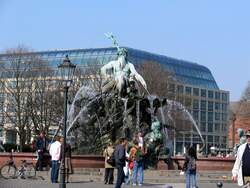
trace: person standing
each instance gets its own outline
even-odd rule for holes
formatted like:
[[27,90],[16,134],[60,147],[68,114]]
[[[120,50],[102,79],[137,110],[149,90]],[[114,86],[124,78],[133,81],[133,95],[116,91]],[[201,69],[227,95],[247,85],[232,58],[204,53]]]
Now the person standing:
[[242,186],[248,183],[250,183],[250,144],[250,130],[249,130],[245,133],[246,139],[247,137],[247,142],[243,144],[238,148],[237,153],[236,159],[232,170],[232,179],[233,181],[237,181],[239,186]]
[[138,135],[138,146],[142,148],[144,147],[144,140],[142,132],[139,132]]
[[108,163],[107,162],[108,159],[112,157],[114,150],[113,145],[112,147],[112,143],[109,143],[107,147],[104,151],[103,155],[105,158],[105,170],[104,183],[107,184],[113,184],[114,177],[113,173],[114,175],[114,167]]
[[58,135],[56,138],[56,141],[51,144],[50,147],[49,153],[51,156],[52,169],[51,170],[51,182],[53,183],[57,183],[58,181],[59,166],[59,162],[61,155],[61,147],[60,138]]
[[117,145],[114,152],[116,168],[117,168],[117,179],[116,183],[115,188],[120,188],[122,184],[124,181],[125,176],[123,168],[125,165],[126,158],[126,154],[125,150],[127,143],[127,139],[125,138],[120,138],[119,141],[119,145]]
[[193,188],[197,187],[196,176],[196,163],[197,157],[196,150],[192,147],[190,147],[188,151],[188,155],[186,155],[185,160],[183,167],[183,171],[185,172],[186,178],[186,188]]
[[138,185],[141,186],[143,185],[144,175],[144,153],[145,153],[143,148],[139,146],[139,144],[137,140],[134,141],[134,146],[131,148],[130,153],[130,157],[133,161],[134,162],[133,167],[133,186],[136,186],[137,182],[137,179],[139,179],[138,181]]
[[38,159],[36,164],[36,168],[38,171],[42,171],[43,170],[42,165],[43,167],[44,154],[46,150],[46,142],[44,132],[41,132],[38,138],[37,137],[36,145],[36,149],[38,157]]
[[65,171],[66,179],[66,183],[69,183],[69,175],[74,173],[73,172],[73,171],[71,159],[72,155],[71,154],[71,145],[68,143],[66,143],[65,150]]

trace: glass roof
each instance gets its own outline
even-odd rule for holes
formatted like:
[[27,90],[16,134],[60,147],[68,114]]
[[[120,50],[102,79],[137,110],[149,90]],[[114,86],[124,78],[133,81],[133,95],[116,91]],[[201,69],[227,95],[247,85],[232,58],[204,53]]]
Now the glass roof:
[[[144,51],[131,48],[125,47],[128,51],[129,56],[128,58],[130,62],[134,64],[138,64],[142,63],[146,61],[157,62],[163,65],[168,71],[173,72],[177,80],[184,84],[186,84],[205,88],[214,89],[219,89],[215,80],[213,76],[208,68],[199,64],[173,58]],[[52,67],[57,68],[57,66],[64,58],[67,53],[71,61],[75,64],[80,65],[101,64],[105,64],[112,60],[117,59],[117,49],[112,47],[110,48],[97,48],[87,49],[65,50],[58,50],[39,52],[34,52],[26,54],[27,58],[31,54],[35,55],[44,60],[49,62]],[[8,55],[4,54],[0,54],[0,62],[8,60]]]

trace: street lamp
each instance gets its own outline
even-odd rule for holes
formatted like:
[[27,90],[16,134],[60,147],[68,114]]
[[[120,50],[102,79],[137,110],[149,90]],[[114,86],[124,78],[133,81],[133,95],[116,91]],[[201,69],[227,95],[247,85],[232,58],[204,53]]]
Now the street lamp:
[[62,161],[60,171],[61,175],[60,178],[60,182],[59,187],[62,188],[66,188],[65,179],[65,155],[66,137],[67,119],[67,108],[68,94],[68,90],[72,82],[73,76],[75,71],[76,65],[74,65],[69,59],[67,54],[66,56],[62,63],[58,65],[59,73],[62,79],[64,88],[64,119],[63,130],[63,135],[62,152]]

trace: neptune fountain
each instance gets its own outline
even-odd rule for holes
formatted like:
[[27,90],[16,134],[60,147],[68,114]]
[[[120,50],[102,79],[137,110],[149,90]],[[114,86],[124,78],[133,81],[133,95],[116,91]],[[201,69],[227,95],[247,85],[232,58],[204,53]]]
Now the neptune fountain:
[[125,48],[121,48],[112,34],[108,34],[107,37],[112,40],[114,45],[117,49],[117,60],[109,62],[100,68],[100,74],[103,80],[100,92],[90,86],[82,86],[75,95],[68,113],[68,123],[67,134],[69,138],[74,138],[75,145],[79,153],[100,153],[108,142],[115,142],[120,137],[125,137],[131,141],[139,131],[144,134],[145,142],[153,158],[157,159],[159,155],[170,156],[173,152],[173,140],[169,135],[171,130],[176,128],[169,123],[175,121],[171,114],[172,109],[178,110],[191,121],[197,132],[202,142],[204,142],[199,129],[191,115],[181,103],[152,95],[148,92],[146,83],[142,76],[137,72],[133,64],[128,61],[128,52]]

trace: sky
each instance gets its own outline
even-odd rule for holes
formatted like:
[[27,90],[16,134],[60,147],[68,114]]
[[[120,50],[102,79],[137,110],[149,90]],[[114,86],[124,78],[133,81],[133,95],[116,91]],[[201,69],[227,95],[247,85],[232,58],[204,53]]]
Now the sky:
[[112,32],[116,37],[120,45],[151,52],[204,65],[210,69],[220,89],[225,90],[230,92],[230,100],[233,101],[239,100],[250,78],[250,0],[244,0],[145,0],[47,0],[0,0],[0,53],[4,53],[6,49],[17,47],[19,45],[23,45],[35,51],[39,51],[59,49],[69,49],[88,48],[109,47],[113,44],[105,37],[104,33]]

